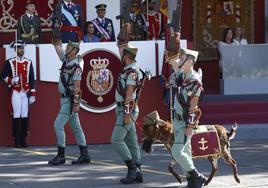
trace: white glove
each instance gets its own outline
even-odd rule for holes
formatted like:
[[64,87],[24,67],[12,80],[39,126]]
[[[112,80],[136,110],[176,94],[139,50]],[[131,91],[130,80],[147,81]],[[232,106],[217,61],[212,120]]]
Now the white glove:
[[31,96],[29,99],[29,103],[30,105],[35,102],[36,98],[35,100],[35,96]]
[[13,85],[17,84],[19,82],[19,78],[20,77],[16,76],[12,78],[11,83]]

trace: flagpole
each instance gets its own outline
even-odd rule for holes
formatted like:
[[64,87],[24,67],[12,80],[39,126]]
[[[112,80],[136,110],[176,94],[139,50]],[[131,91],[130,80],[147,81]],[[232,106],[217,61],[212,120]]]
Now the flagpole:
[[18,65],[17,58],[18,60],[17,47],[17,31],[15,28],[15,45],[14,43],[15,47],[16,59],[16,63],[15,61],[16,64],[15,77],[18,76]]

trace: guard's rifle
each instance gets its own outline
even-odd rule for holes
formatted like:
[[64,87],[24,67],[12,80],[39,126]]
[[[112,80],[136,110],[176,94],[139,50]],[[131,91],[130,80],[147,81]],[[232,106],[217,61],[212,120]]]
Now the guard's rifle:
[[167,29],[169,30],[166,33],[168,32],[166,39],[166,48],[170,53],[174,53],[169,55],[173,55],[176,54],[180,51],[180,40],[181,26],[181,22],[182,4],[182,0],[177,0],[176,8],[173,12],[172,16],[172,20],[171,25],[170,23]]
[[152,76],[151,72],[149,72],[151,71],[146,69],[144,72],[141,68],[140,71],[142,73],[143,77],[141,81],[140,81],[141,83],[137,89],[136,94],[135,103],[137,104],[141,94],[141,92],[144,87],[145,83],[147,79],[150,80]]
[[[181,26],[181,22],[182,4],[182,0],[177,0],[176,8],[173,12],[172,17],[172,21],[170,25],[169,23],[165,30],[165,46],[167,51],[166,58],[171,58],[177,55],[180,51],[180,42]],[[173,91],[172,86],[169,87],[170,109],[170,118],[172,124],[173,118]]]
[[121,28],[120,32],[117,37],[119,44],[123,44],[128,42],[129,41],[130,25],[130,20],[129,15],[131,3],[131,0],[124,0],[123,5],[121,12],[123,14],[116,16],[117,21],[119,18],[121,23]]
[[53,12],[52,22],[53,22],[52,40],[52,43],[55,44],[61,40],[61,34],[62,18],[62,0],[58,0]]

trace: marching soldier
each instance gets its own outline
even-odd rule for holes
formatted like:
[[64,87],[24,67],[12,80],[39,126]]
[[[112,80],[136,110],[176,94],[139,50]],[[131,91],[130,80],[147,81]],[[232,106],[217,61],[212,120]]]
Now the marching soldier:
[[145,40],[146,38],[146,22],[143,14],[137,12],[137,1],[135,0],[130,2],[132,3],[131,4],[129,16],[131,26],[131,30],[129,38],[133,41]]
[[35,102],[35,96],[34,75],[34,71],[33,66],[31,60],[24,57],[24,48],[25,44],[22,40],[18,40],[11,43],[10,47],[14,48],[17,54],[17,56],[7,60],[2,74],[2,79],[12,88],[11,103],[12,103],[13,115],[12,127],[14,140],[14,147],[27,147],[26,139],[28,132],[28,115],[29,105]]
[[55,49],[59,57],[63,64],[60,70],[60,77],[58,86],[59,92],[61,96],[60,103],[60,110],[56,119],[54,123],[54,127],[57,139],[58,150],[58,154],[54,158],[47,163],[53,165],[59,165],[65,163],[65,136],[64,127],[67,122],[69,122],[76,139],[76,141],[79,147],[81,154],[77,160],[72,162],[73,165],[77,164],[90,163],[91,161],[87,148],[87,145],[84,133],[81,127],[78,115],[81,96],[82,92],[80,88],[82,69],[80,66],[81,57],[77,55],[79,51],[79,44],[69,41],[64,53],[61,40],[60,40],[54,36],[60,37],[59,29],[60,25],[56,23],[54,26],[53,40]]
[[199,101],[203,90],[202,81],[202,75],[201,71],[197,73],[193,68],[194,64],[196,63],[198,55],[197,51],[186,49],[180,49],[179,53],[174,54],[174,52],[166,51],[166,58],[168,62],[172,65],[174,72],[171,76],[170,83],[172,87],[176,88],[176,94],[174,98],[174,105],[173,107],[175,112],[173,120],[174,128],[174,136],[175,140],[172,149],[172,155],[181,167],[185,174],[187,178],[189,188],[201,188],[205,182],[206,178],[196,170],[192,159],[191,150],[191,138],[193,133],[193,129],[195,129],[198,123],[198,121],[201,115],[201,111],[198,107]]
[[[61,39],[63,43],[68,43],[69,41],[76,42],[80,41],[83,37],[83,28],[82,13],[81,8],[79,4],[73,2],[73,0],[63,0],[61,11],[62,16],[61,19],[62,26],[61,29],[62,33],[62,37]],[[55,18],[55,14],[53,14],[53,21],[59,18]]]
[[111,19],[105,17],[107,4],[100,4],[96,6],[95,7],[97,11],[97,15],[98,17],[91,21],[94,25],[94,34],[99,37],[101,42],[114,41],[115,41],[115,35],[114,30],[113,23]]
[[41,23],[40,16],[39,18],[36,14],[36,6],[34,2],[32,1],[27,1],[26,7],[25,5],[26,10],[25,14],[21,16],[18,20],[17,31],[17,38],[23,40],[25,43],[30,44],[37,44],[41,42]]
[[126,43],[122,43],[118,40],[118,46],[122,61],[123,69],[120,74],[116,91],[116,101],[117,105],[116,110],[116,122],[113,131],[111,141],[112,145],[126,164],[128,168],[128,172],[126,178],[121,179],[120,182],[124,184],[137,183],[143,183],[143,177],[141,171],[141,158],[140,149],[138,144],[135,123],[139,113],[139,110],[137,104],[137,89],[140,88],[140,81],[142,77],[136,62],[135,60],[137,53],[138,49],[129,45]]

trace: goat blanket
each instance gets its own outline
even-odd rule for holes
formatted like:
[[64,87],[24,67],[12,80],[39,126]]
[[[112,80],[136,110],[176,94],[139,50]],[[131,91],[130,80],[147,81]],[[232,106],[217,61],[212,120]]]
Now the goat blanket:
[[215,155],[217,155],[222,152],[221,151],[220,142],[219,137],[215,128],[213,125],[200,125],[194,132],[194,133],[191,139],[192,151],[192,157],[194,158],[201,157],[205,157]]

